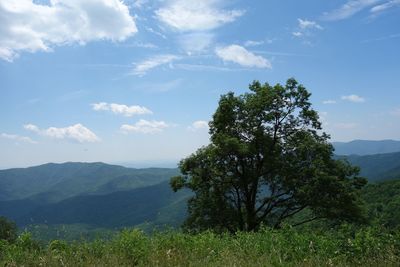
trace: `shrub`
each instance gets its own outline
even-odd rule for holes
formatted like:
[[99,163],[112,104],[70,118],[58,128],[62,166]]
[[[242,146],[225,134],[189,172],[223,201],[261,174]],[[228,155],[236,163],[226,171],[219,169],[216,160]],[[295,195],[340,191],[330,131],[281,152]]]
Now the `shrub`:
[[0,217],[0,240],[5,240],[9,242],[13,242],[16,240],[17,236],[17,228],[15,223],[11,221],[4,217]]

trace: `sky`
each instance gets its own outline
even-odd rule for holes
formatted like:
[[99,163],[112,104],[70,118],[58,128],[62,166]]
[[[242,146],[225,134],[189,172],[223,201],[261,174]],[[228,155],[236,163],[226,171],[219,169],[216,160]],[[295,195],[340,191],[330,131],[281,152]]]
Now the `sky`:
[[304,0],[300,1],[276,0],[124,0],[15,0],[0,0],[0,168],[23,167],[52,162],[76,161],[118,163],[137,167],[173,165],[209,142],[208,123],[217,107],[219,96],[230,91],[240,94],[248,92],[248,85],[254,80],[271,84],[282,83],[293,76],[312,93],[311,102],[320,115],[324,130],[331,135],[331,141],[400,139],[400,0]]

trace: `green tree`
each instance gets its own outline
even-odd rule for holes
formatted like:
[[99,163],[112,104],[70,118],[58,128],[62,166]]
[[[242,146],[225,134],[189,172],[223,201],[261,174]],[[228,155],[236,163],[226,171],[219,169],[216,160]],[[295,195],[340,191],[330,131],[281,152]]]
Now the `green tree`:
[[17,236],[17,228],[15,223],[7,219],[6,217],[0,216],[0,240],[6,240],[10,242],[14,242],[16,240]]
[[179,165],[182,175],[171,178],[171,185],[174,191],[184,188],[189,188],[195,193],[188,203],[188,217],[185,223],[186,227],[197,230],[210,229],[225,231],[243,230],[248,231],[257,230],[262,224],[278,228],[284,220],[306,209],[313,215],[296,224],[300,224],[322,218],[346,220],[356,220],[362,218],[362,210],[359,204],[359,190],[367,181],[357,176],[359,170],[345,162],[332,159],[333,147],[328,141],[330,137],[322,131],[318,113],[312,109],[309,99],[311,94],[293,78],[288,80],[285,86],[279,84],[272,86],[255,81],[249,86],[250,92],[236,97],[232,92],[221,96],[218,107],[210,124],[211,143],[181,161]]

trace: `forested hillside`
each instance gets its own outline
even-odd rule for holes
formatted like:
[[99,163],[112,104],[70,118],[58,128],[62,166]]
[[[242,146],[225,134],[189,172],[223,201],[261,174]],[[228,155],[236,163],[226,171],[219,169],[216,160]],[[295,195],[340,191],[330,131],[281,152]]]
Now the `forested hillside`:
[[119,191],[129,190],[156,184],[168,180],[172,176],[178,173],[177,169],[159,168],[136,169],[102,163],[98,162],[94,163],[69,162],[61,164],[50,163],[34,167],[4,170],[0,170],[0,201],[8,200],[29,199],[35,202],[57,202],[72,197],[85,194],[106,194]]
[[[191,194],[188,190],[177,193],[172,191],[168,182],[170,177],[178,173],[178,169],[133,169],[101,163],[66,163],[64,164],[49,164],[23,169],[12,169],[0,171],[0,214],[16,221],[20,227],[38,225],[35,229],[43,235],[48,232],[54,234],[64,228],[71,229],[71,235],[76,232],[78,236],[97,229],[115,229],[128,226],[139,226],[150,230],[154,227],[173,226],[179,226],[183,221],[187,211],[187,201]],[[361,156],[348,156],[347,159],[353,164],[361,167],[361,175],[367,177],[371,183],[391,179],[395,181],[368,185],[362,192],[364,200],[367,204],[369,217],[374,223],[397,227],[398,216],[397,212],[400,208],[398,199],[400,194],[399,182],[400,174],[400,153]]]
[[156,168],[136,169],[101,163],[72,163],[56,164],[51,163],[28,168],[0,170],[0,215],[8,217],[16,222],[21,228],[30,225],[38,225],[37,229],[43,229],[44,224],[53,229],[62,229],[64,224],[68,228],[74,229],[77,227],[85,231],[89,229],[115,229],[121,227],[140,225],[147,228],[166,225],[177,226],[182,222],[186,212],[186,203],[189,196],[188,191],[177,194],[173,193],[168,183],[170,177],[178,173],[177,169]]
[[389,229],[396,229],[400,228],[400,179],[379,183],[367,185],[362,192],[362,196],[365,202],[367,207],[368,217],[369,221],[372,225],[383,226]]
[[400,179],[400,152],[395,152],[397,153],[393,153],[370,155],[363,156],[353,155],[347,156],[345,157],[352,165],[360,167],[360,175],[368,179],[369,182],[373,182],[394,179]]
[[155,222],[162,221],[165,216],[175,215],[174,220],[164,222],[176,227],[176,223],[181,222],[185,215],[184,205],[178,210],[168,208],[176,202],[181,202],[185,204],[188,196],[188,192],[184,192],[177,194],[170,190],[168,182],[163,182],[156,185],[124,191],[115,192],[105,195],[83,195],[74,197],[55,203],[44,205],[30,206],[33,208],[28,212],[20,213],[15,209],[18,205],[22,207],[29,207],[29,200],[25,201],[21,200],[4,202],[0,202],[2,206],[3,210],[2,214],[15,220],[19,225],[40,224],[56,225],[59,224],[86,224],[94,227],[113,228],[138,225],[147,222]]

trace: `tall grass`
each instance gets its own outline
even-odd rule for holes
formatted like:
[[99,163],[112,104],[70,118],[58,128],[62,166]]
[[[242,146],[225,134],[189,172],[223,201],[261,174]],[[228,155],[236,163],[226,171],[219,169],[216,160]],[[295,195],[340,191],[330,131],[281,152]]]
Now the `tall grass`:
[[320,232],[306,231],[300,231],[289,228],[278,230],[264,229],[258,232],[250,233],[239,232],[235,235],[227,234],[216,234],[212,232],[205,232],[198,234],[189,234],[176,231],[159,232],[148,235],[137,229],[128,229],[123,231],[110,240],[97,240],[90,242],[81,242],[69,243],[59,240],[54,240],[43,246],[34,241],[29,233],[22,234],[15,243],[11,244],[0,240],[0,266],[399,266],[400,260],[400,232],[385,232],[381,229],[372,227],[359,229],[345,226],[337,230]]

